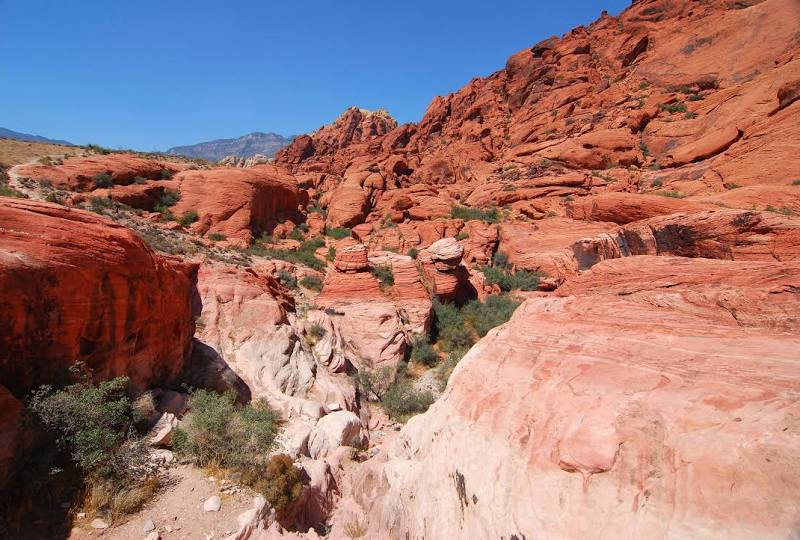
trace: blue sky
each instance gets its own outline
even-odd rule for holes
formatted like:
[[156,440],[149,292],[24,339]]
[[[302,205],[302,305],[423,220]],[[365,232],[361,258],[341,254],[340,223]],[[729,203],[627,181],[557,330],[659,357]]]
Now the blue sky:
[[502,68],[508,56],[543,39],[593,21],[604,8],[614,15],[630,3],[623,0],[538,2],[534,0],[392,0],[286,0],[282,2],[227,0],[137,0],[132,2],[37,0],[0,0],[0,127],[83,143],[91,142],[108,146],[152,150],[260,131],[272,131],[288,135],[308,132],[330,121],[351,104],[371,109],[383,107],[401,122],[418,121],[434,96],[453,92],[475,76],[484,76]]

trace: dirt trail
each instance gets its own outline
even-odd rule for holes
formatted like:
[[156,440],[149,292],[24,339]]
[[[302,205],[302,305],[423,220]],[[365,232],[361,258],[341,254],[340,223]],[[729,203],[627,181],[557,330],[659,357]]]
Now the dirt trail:
[[[91,527],[92,515],[75,521],[69,540],[81,540],[93,538],[101,538],[109,540],[128,540],[145,539],[149,533],[145,531],[145,524],[151,519],[162,540],[183,539],[195,540],[220,539],[238,530],[237,517],[243,512],[251,508],[255,494],[244,487],[238,493],[230,494],[222,493],[224,479],[217,477],[213,481],[205,471],[189,466],[177,466],[170,470],[172,483],[160,493],[143,509],[126,520],[120,522],[105,530],[98,530]],[[203,510],[203,503],[213,495],[219,496],[222,502],[219,512],[207,512]]]

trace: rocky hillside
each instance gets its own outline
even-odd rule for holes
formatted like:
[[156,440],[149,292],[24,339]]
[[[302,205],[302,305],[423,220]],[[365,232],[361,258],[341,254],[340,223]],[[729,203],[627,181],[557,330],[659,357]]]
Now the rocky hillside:
[[[261,488],[252,509],[214,529],[228,538],[788,538],[797,533],[800,442],[800,216],[800,5],[792,0],[678,2],[639,0],[623,11],[512,55],[503,69],[433,102],[420,123],[400,125],[385,112],[350,108],[333,122],[279,150],[274,163],[231,159],[228,167],[126,153],[54,155],[7,169],[0,188],[18,198],[0,197],[0,280],[14,293],[0,298],[0,402],[0,481],[7,491],[19,484],[18,456],[36,444],[24,398],[40,383],[59,384],[71,359],[90,365],[98,379],[128,373],[133,394],[157,397],[149,440],[169,468],[174,452],[189,461],[170,434],[193,425],[187,388],[231,391],[239,402],[265,400],[280,422],[279,434],[264,454],[284,454],[303,480],[284,499],[238,472],[225,477],[222,495]],[[62,507],[75,539],[92,536],[86,508],[77,500]],[[136,515],[156,537],[170,538],[182,512],[149,525],[147,508]],[[114,513],[96,512],[109,538],[129,538],[130,531]],[[195,491],[184,484],[158,501]],[[183,521],[184,533],[209,534]]]
[[254,132],[235,139],[221,139],[189,145],[173,147],[168,150],[166,154],[205,159],[211,161],[218,161],[228,156],[242,157],[244,158],[261,155],[271,158],[280,150],[292,143],[292,138],[273,133]]
[[19,132],[0,127],[0,138],[12,139],[17,140],[52,144],[59,145],[72,146],[72,143],[62,140],[50,139],[42,136]]

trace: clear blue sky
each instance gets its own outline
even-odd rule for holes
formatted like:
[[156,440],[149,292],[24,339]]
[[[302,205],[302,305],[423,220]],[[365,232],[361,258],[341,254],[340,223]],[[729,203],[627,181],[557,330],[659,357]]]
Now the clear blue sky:
[[272,131],[288,135],[308,132],[330,121],[351,104],[371,109],[384,107],[401,122],[418,121],[434,96],[453,92],[475,76],[487,75],[503,67],[509,55],[541,40],[595,20],[603,8],[615,15],[630,3],[624,0],[539,2],[535,0],[283,0],[140,0],[130,1],[0,0],[0,127],[82,143],[150,150],[261,131]]

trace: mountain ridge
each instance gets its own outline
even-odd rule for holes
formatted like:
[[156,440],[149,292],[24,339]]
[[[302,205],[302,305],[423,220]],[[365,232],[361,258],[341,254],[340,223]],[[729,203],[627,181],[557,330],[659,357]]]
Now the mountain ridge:
[[22,132],[18,132],[7,128],[0,127],[0,138],[6,138],[34,142],[40,142],[70,146],[75,146],[73,143],[63,140],[47,138],[43,136],[30,134]]
[[172,155],[181,155],[192,158],[202,158],[217,162],[230,154],[239,157],[250,157],[257,154],[261,154],[271,158],[281,149],[289,145],[295,137],[291,136],[287,137],[273,132],[252,132],[237,138],[224,138],[187,145],[176,146],[168,149],[166,153]]

